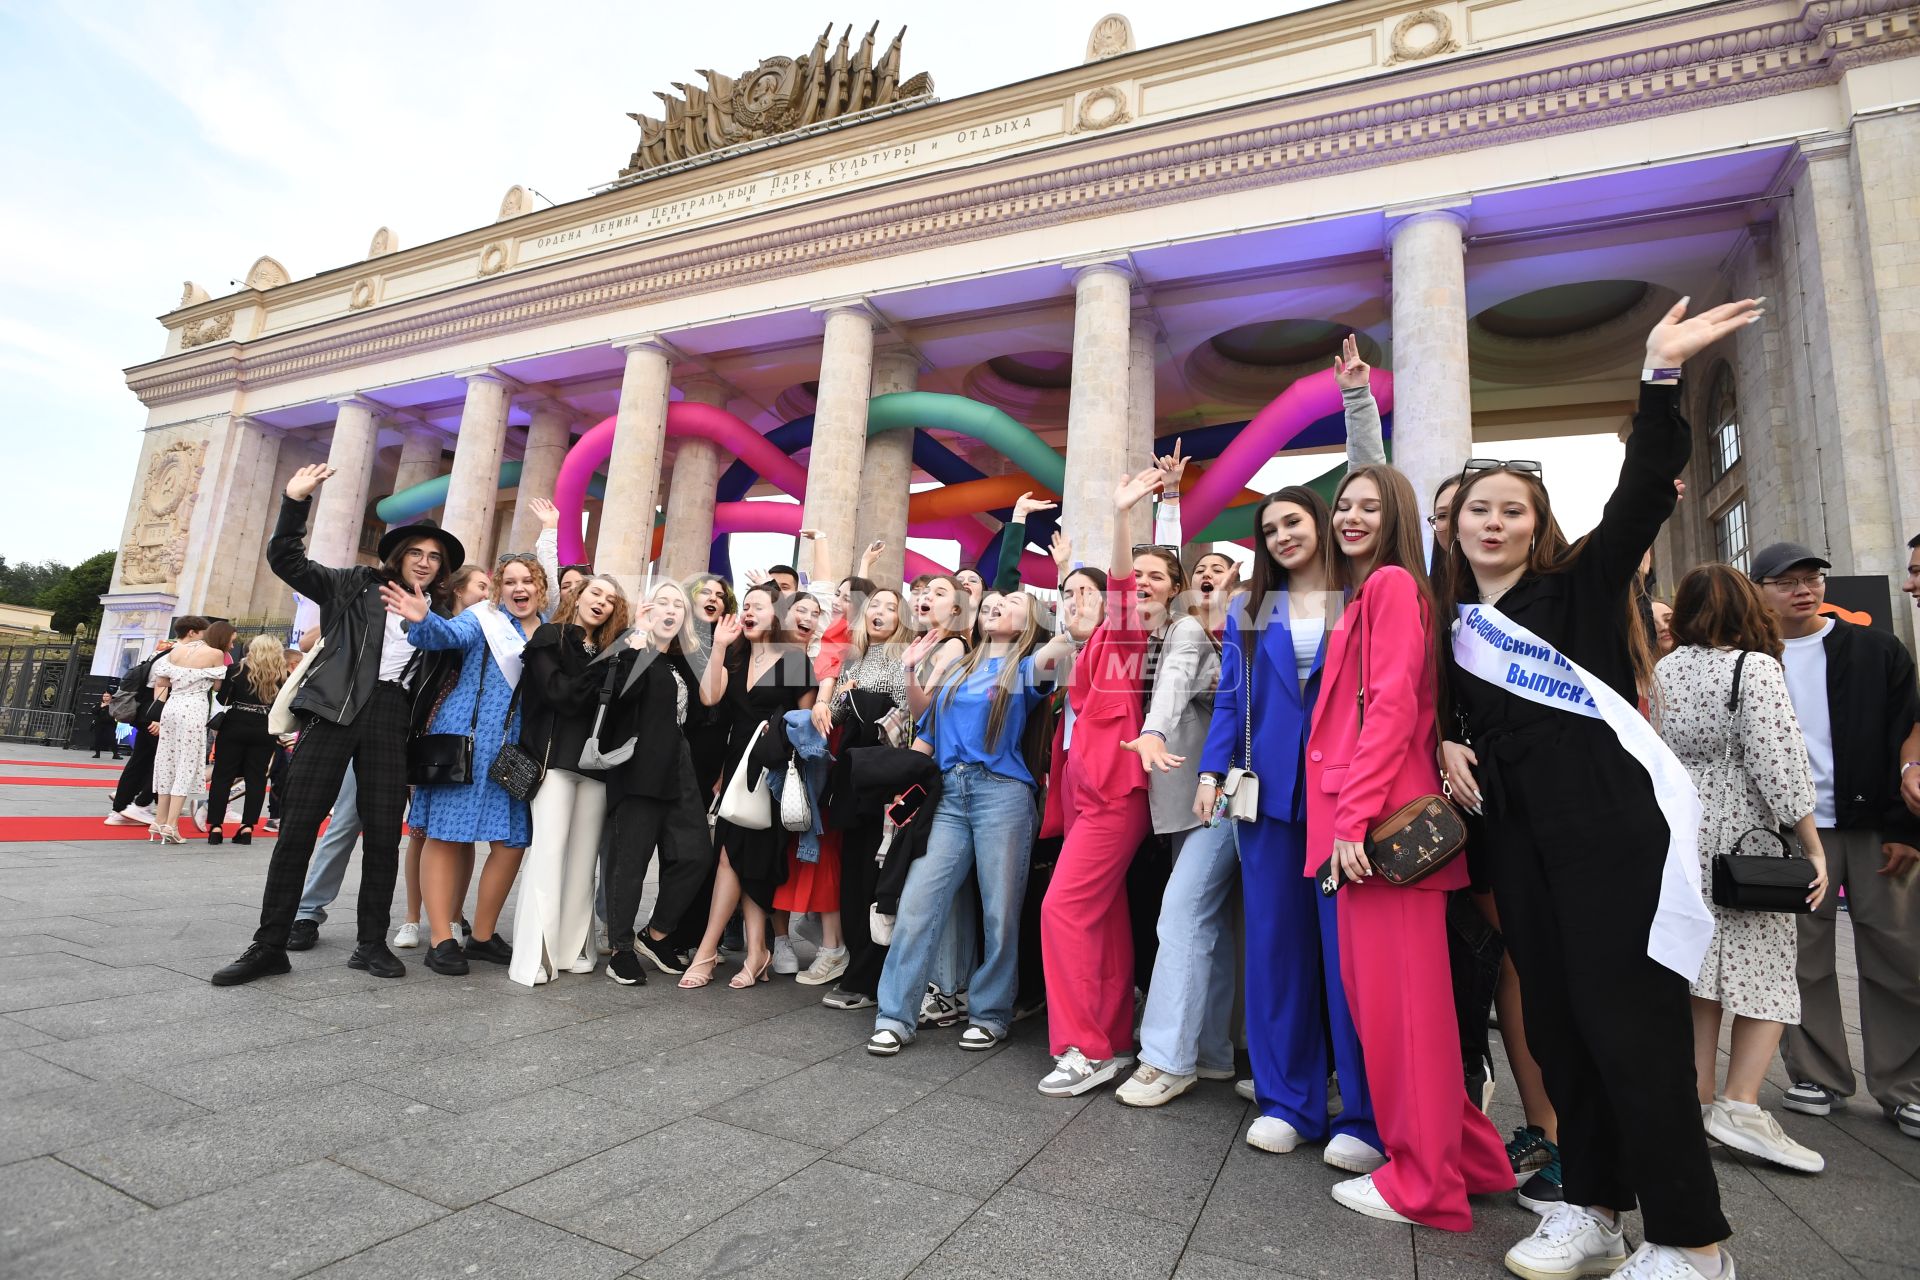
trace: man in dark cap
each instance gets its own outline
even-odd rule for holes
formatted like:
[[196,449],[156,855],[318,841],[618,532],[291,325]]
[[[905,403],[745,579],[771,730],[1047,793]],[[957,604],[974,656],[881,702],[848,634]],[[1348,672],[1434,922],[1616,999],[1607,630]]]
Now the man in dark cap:
[[421,523],[392,530],[379,542],[380,565],[337,568],[315,564],[305,555],[304,538],[312,492],[334,473],[330,466],[302,467],[289,481],[266,559],[276,575],[321,608],[322,645],[292,704],[305,723],[286,783],[282,824],[268,872],[259,928],[244,955],[212,975],[214,985],[233,985],[288,971],[287,944],[316,837],[351,763],[359,781],[358,808],[365,828],[357,916],[358,943],[348,965],[380,977],[400,977],[405,967],[386,945],[406,800],[406,749],[412,710],[410,694],[422,688],[425,676],[398,620],[381,604],[380,585],[390,581],[429,594],[444,612],[449,577],[465,558],[460,541],[436,526]]
[[[1920,892],[1915,869],[1920,857],[1920,822],[1905,808],[1900,793],[1902,747],[1920,720],[1915,664],[1892,634],[1822,613],[1828,561],[1803,545],[1782,542],[1765,547],[1753,556],[1751,574],[1783,632],[1786,681],[1808,750],[1816,790],[1815,817],[1833,887],[1843,887],[1855,936],[1865,1075],[1870,1094],[1905,1135],[1920,1138]],[[1835,950],[1837,894],[1830,892],[1817,913],[1800,916],[1798,976],[1802,999],[1801,1024],[1788,1027],[1781,1050],[1792,1083],[1783,1105],[1804,1114],[1823,1115],[1855,1091],[1839,996]]]

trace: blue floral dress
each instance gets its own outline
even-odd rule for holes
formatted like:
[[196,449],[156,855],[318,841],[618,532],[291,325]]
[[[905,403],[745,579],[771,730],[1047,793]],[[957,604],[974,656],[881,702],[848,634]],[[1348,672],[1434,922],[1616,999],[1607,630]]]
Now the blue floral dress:
[[[465,784],[414,787],[407,827],[432,839],[456,843],[483,841],[521,849],[529,843],[531,827],[528,805],[512,796],[487,776],[503,742],[519,738],[519,710],[515,708],[512,724],[506,723],[513,690],[491,652],[477,609],[471,609],[451,619],[434,614],[408,627],[408,640],[419,650],[460,650],[462,657],[460,676],[435,712],[427,732],[466,734],[472,726],[474,782]],[[502,614],[524,639],[527,630],[517,620]],[[474,718],[476,696],[479,701],[477,725]]]

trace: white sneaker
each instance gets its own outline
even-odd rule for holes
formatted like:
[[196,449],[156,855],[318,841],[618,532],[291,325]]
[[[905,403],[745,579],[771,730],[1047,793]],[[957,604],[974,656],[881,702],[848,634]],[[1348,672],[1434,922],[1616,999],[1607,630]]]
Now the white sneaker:
[[779,935],[774,938],[772,969],[774,973],[784,975],[796,975],[802,970],[788,935]]
[[1131,1055],[1119,1055],[1103,1060],[1089,1060],[1079,1049],[1071,1047],[1056,1059],[1056,1067],[1038,1085],[1039,1092],[1050,1097],[1077,1096],[1113,1079],[1133,1061]]
[[1569,1280],[1574,1277],[1612,1275],[1626,1257],[1625,1237],[1617,1225],[1611,1227],[1584,1207],[1562,1203],[1549,1209],[1532,1235],[1511,1248],[1504,1257],[1508,1271],[1527,1280]]
[[420,926],[418,922],[403,922],[396,932],[395,936],[391,945],[396,948],[405,949],[413,949],[419,947],[420,937]]
[[209,807],[205,802],[195,803],[192,809],[191,819],[192,823],[200,832],[204,833],[208,831]]
[[965,995],[949,996],[929,982],[918,1017],[918,1024],[922,1027],[946,1027],[954,1025],[966,1018]]
[[823,949],[818,951],[812,964],[804,971],[797,974],[796,982],[803,985],[822,985],[834,981],[844,974],[848,966],[849,955],[845,946],[833,951]]
[[[1694,1266],[1685,1251],[1675,1247],[1646,1243],[1633,1253],[1623,1266],[1612,1273],[1614,1280],[1707,1280],[1704,1274]],[[1732,1255],[1722,1248],[1722,1268],[1716,1280],[1738,1280]]]
[[1920,1104],[1906,1103],[1894,1109],[1889,1117],[1903,1135],[1920,1140]]
[[1323,1162],[1330,1167],[1360,1174],[1370,1174],[1384,1165],[1387,1159],[1383,1153],[1353,1134],[1335,1134],[1323,1151]]
[[1344,1206],[1371,1218],[1408,1225],[1418,1225],[1415,1221],[1393,1209],[1376,1188],[1371,1173],[1336,1184],[1332,1189],[1332,1198]]
[[120,816],[140,825],[150,827],[157,821],[153,810],[149,807],[132,804],[120,811]]
[[1115,1093],[1116,1099],[1123,1104],[1136,1107],[1155,1107],[1163,1105],[1191,1089],[1197,1081],[1197,1075],[1180,1075],[1165,1071],[1143,1061]]
[[140,825],[151,827],[151,821],[143,822],[122,812],[111,812],[104,820],[104,824],[109,826]]
[[1290,1123],[1277,1117],[1263,1116],[1254,1121],[1244,1136],[1248,1144],[1258,1149],[1274,1153],[1286,1153],[1292,1151],[1301,1140],[1301,1135]]
[[584,952],[567,967],[567,971],[576,974],[588,974],[593,973],[598,963],[597,956]]
[[1237,1096],[1248,1102],[1257,1102],[1257,1095],[1254,1081],[1249,1077],[1235,1080],[1234,1089]]
[[1772,1114],[1762,1109],[1748,1110],[1738,1109],[1724,1097],[1711,1104],[1703,1117],[1706,1132],[1724,1145],[1799,1172],[1818,1173],[1824,1169],[1824,1158],[1787,1135]]

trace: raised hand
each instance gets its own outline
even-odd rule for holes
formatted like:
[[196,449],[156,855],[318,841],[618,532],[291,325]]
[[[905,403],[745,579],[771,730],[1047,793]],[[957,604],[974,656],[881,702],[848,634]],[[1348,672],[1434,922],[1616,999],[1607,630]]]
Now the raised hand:
[[743,625],[738,614],[728,614],[722,616],[714,625],[714,648],[717,653],[722,653],[738,641],[743,633]]
[[1712,308],[1696,316],[1686,317],[1689,298],[1682,297],[1649,332],[1646,347],[1648,368],[1678,368],[1688,359],[1728,334],[1758,321],[1765,313],[1762,307],[1765,298],[1739,300]]
[[382,602],[387,611],[411,623],[424,622],[429,612],[429,598],[417,591],[388,582],[380,585],[380,593]]
[[1116,509],[1120,511],[1131,510],[1141,499],[1164,488],[1167,482],[1167,475],[1157,464],[1131,476],[1123,477],[1116,488],[1114,498]]
[[1052,510],[1057,509],[1057,502],[1037,497],[1029,491],[1020,495],[1013,508],[1012,523],[1027,523],[1033,513]]
[[1055,563],[1063,586],[1065,576],[1071,566],[1072,554],[1072,541],[1062,531],[1056,529],[1050,539],[1050,553]]
[[819,539],[823,537],[822,531],[814,528],[802,528],[797,531],[797,535],[800,539],[810,541]]
[[529,500],[529,507],[544,530],[556,530],[559,522],[559,510],[553,502],[543,498],[536,497]]
[[1342,390],[1358,389],[1370,386],[1370,366],[1361,358],[1355,335],[1349,333],[1343,341],[1341,353],[1333,359],[1333,367],[1336,383]]
[[1173,496],[1177,497],[1184,472],[1191,459],[1182,453],[1181,440],[1177,436],[1173,453],[1156,458],[1156,467],[1164,476],[1165,490]]
[[903,665],[910,670],[916,668],[941,642],[940,636],[933,632],[927,632],[916,638],[908,647],[903,656]]
[[861,572],[859,576],[871,578],[871,569],[873,565],[884,552],[887,544],[882,540],[876,539],[869,544],[862,554],[861,561]]
[[335,474],[335,468],[322,463],[302,467],[289,478],[285,490],[285,496],[290,499],[303,501],[310,497],[314,490]]
[[761,585],[769,580],[767,573],[763,570],[750,568],[744,572],[750,587]]

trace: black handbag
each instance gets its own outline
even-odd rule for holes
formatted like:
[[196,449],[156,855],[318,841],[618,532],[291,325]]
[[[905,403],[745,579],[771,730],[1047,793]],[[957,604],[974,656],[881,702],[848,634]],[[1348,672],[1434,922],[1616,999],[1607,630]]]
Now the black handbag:
[[[543,782],[547,767],[547,755],[537,761],[517,743],[503,741],[488,772],[489,779],[499,785],[514,798],[523,802],[531,800]],[[505,724],[510,727],[521,696],[521,685],[516,685],[507,713]],[[548,754],[550,754],[552,733],[550,728],[548,739]]]
[[480,703],[485,690],[486,671],[492,664],[488,658],[482,665],[479,686],[476,690],[472,717],[467,733],[428,733],[415,736],[407,742],[407,784],[413,786],[470,785],[474,780],[474,741]]
[[[1759,836],[1776,844],[1780,854],[1716,854],[1711,861],[1711,899],[1714,905],[1737,910],[1794,913],[1810,913],[1807,896],[1818,875],[1811,861],[1794,853],[1782,833],[1757,827],[1741,835],[1734,843],[1736,850],[1744,846],[1750,837]],[[1747,652],[1742,650],[1737,659],[1727,708],[1735,716],[1729,737],[1729,757],[1733,733],[1737,732],[1741,681]]]

